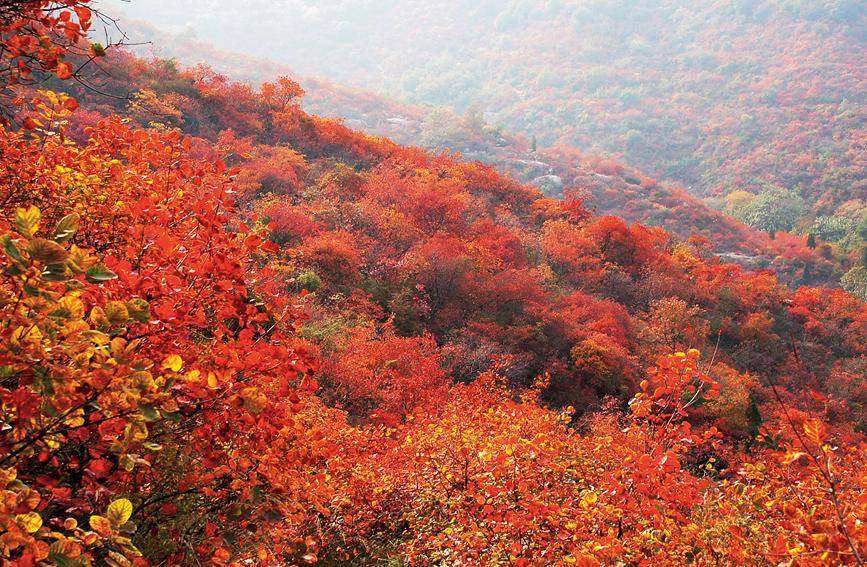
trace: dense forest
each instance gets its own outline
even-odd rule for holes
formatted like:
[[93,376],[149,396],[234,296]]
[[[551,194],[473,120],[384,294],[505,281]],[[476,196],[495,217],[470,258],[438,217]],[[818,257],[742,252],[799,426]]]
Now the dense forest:
[[[460,113],[474,105],[494,122],[538,137],[545,145],[557,142],[626,155],[629,163],[693,187],[700,196],[736,190],[761,191],[765,185],[778,185],[799,193],[823,215],[853,196],[853,184],[864,172],[856,133],[863,124],[865,7],[854,0],[721,0],[695,5],[684,0],[643,1],[604,0],[384,2],[357,1],[301,3],[291,22],[280,17],[281,5],[261,1],[254,26],[244,10],[227,2],[214,2],[219,11],[198,18],[194,30],[228,48],[273,57],[274,45],[297,72],[348,82],[416,101],[455,107]],[[142,6],[131,11],[165,23],[193,20],[179,8]],[[255,41],[258,31],[272,31],[280,37],[270,42]],[[804,152],[805,137],[816,143]]]
[[[867,275],[862,267],[867,230],[863,180],[864,151],[856,133],[863,130],[863,62],[846,59],[853,52],[864,58],[854,39],[839,50],[828,50],[820,43],[805,59],[787,60],[773,69],[785,77],[786,88],[799,92],[784,105],[773,99],[758,104],[744,85],[769,70],[755,64],[746,75],[721,66],[710,81],[708,73],[688,74],[688,87],[721,107],[698,108],[695,95],[674,94],[675,103],[644,94],[649,88],[656,94],[674,88],[669,69],[652,79],[666,88],[643,86],[636,104],[648,104],[653,117],[637,108],[606,111],[606,105],[620,101],[602,89],[578,95],[566,88],[537,90],[538,112],[523,104],[514,112],[542,132],[561,134],[548,148],[531,130],[476,103],[459,103],[475,90],[438,69],[431,80],[448,78],[449,92],[441,97],[413,97],[411,92],[398,93],[415,100],[430,100],[447,106],[411,105],[301,74],[269,59],[218,50],[188,33],[166,34],[143,22],[135,22],[131,31],[134,38],[154,40],[139,51],[149,56],[172,57],[191,66],[204,63],[254,86],[282,75],[292,75],[308,92],[303,108],[316,114],[343,118],[354,127],[434,150],[451,149],[469,159],[481,160],[541,188],[546,194],[561,197],[565,189],[581,190],[588,204],[596,211],[663,228],[684,237],[696,234],[706,237],[716,252],[749,267],[772,267],[790,284],[841,283],[848,291],[865,294]],[[603,51],[589,63],[572,54],[559,67],[562,74],[572,65],[576,73],[599,68],[598,61],[640,66],[639,78],[611,77],[612,89],[629,87],[635,80],[648,81],[648,62]],[[805,77],[850,105],[843,122],[831,116],[816,96],[802,95]],[[733,46],[727,57],[788,57],[789,44],[763,42],[759,45]],[[629,140],[605,133],[632,123],[649,131],[642,157],[631,154]],[[780,27],[779,34],[804,33],[805,26],[791,24],[792,14],[808,14],[788,8],[784,19],[762,18],[763,27]],[[310,45],[333,41],[326,53],[360,53],[351,45],[352,34],[330,38],[326,32]],[[690,142],[673,147],[674,117],[662,123],[654,115],[668,111],[679,120],[688,122]],[[667,159],[692,160],[687,176],[660,167]],[[678,60],[670,51],[648,46],[645,55],[655,55],[654,65]],[[585,30],[588,37],[602,36],[611,50],[626,43],[608,45],[611,29],[594,25]],[[580,115],[592,125],[563,117],[563,101],[580,108]],[[430,63],[422,45],[409,73],[417,73]],[[717,188],[698,191],[697,174],[717,178]],[[703,120],[726,121],[726,132],[720,124],[700,132],[695,125]],[[657,2],[648,2],[651,8],[631,17],[641,18],[662,11]],[[730,131],[746,116],[752,121],[751,131]],[[477,24],[498,12],[469,11]],[[536,24],[543,15],[531,9],[520,17]],[[478,63],[478,57],[461,57],[451,68]],[[508,63],[498,46],[491,65]],[[608,139],[623,157],[612,157],[603,142]],[[609,18],[617,14],[617,3],[605,2]],[[509,108],[509,101],[496,99],[493,108]],[[532,67],[540,58],[515,58]],[[486,75],[473,69],[466,72],[477,80]],[[592,51],[582,47],[576,54],[589,57]],[[722,34],[721,23],[712,21],[711,28]],[[376,77],[374,87],[389,83]],[[407,45],[414,45],[412,38],[400,38]],[[725,116],[739,111],[738,120]],[[410,61],[402,50],[400,62]],[[755,107],[755,116],[742,113]],[[490,125],[505,122],[509,129]],[[395,10],[409,10],[404,2]],[[811,123],[797,118],[810,115]]]
[[[464,116],[462,130],[492,164],[392,141],[302,109],[305,90],[286,76],[252,87],[202,66],[185,69],[170,60],[144,58],[100,37],[100,5],[83,0],[33,0],[0,5],[4,120],[0,130],[0,415],[0,558],[4,565],[735,565],[863,565],[867,552],[867,386],[867,304],[842,288],[802,285],[805,267],[833,274],[843,263],[832,246],[783,233],[772,239],[707,208],[722,225],[707,228],[695,214],[672,232],[595,211],[588,201],[621,200],[625,210],[647,198],[687,215],[692,197],[613,160],[558,147],[547,152]],[[720,256],[716,235],[766,255],[770,269],[748,269]],[[514,177],[540,177],[519,167],[535,154],[565,186],[546,191]],[[314,97],[356,106],[364,95],[322,82]]]

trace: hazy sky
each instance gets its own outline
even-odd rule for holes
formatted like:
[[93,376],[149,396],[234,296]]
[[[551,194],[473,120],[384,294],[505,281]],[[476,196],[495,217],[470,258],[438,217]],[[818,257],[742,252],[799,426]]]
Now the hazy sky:
[[258,54],[273,54],[276,44],[285,44],[287,37],[279,31],[282,26],[288,26],[302,18],[312,25],[320,9],[295,0],[229,2],[217,0],[102,0],[102,5],[122,15],[152,23],[164,31],[173,32],[192,31],[199,38],[222,48]]
[[244,0],[99,0],[101,6],[109,11],[153,24],[163,31],[177,33],[192,32],[199,39],[222,49],[264,57],[288,65],[301,74],[322,76],[338,81],[370,88],[380,83],[383,59],[400,56],[403,49],[410,47],[433,57],[446,45],[461,47],[478,41],[484,34],[474,33],[468,23],[490,27],[500,12],[515,4],[546,5],[553,2],[566,3],[571,0],[401,0],[397,3],[393,0]]
[[382,0],[335,0],[313,1],[291,0],[250,0],[241,2],[226,0],[102,0],[102,5],[110,11],[148,22],[167,32],[193,32],[197,38],[227,50],[267,57],[286,64],[304,74],[323,74],[329,58],[341,57],[331,39],[359,38],[366,35],[383,33],[382,26],[378,26],[383,11],[388,9],[389,3]]

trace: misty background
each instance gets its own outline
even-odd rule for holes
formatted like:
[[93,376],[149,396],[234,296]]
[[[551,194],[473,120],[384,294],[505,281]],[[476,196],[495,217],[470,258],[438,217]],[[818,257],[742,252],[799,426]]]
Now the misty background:
[[[782,230],[813,234],[853,251],[860,245],[867,215],[867,158],[858,134],[867,128],[867,3],[860,0],[563,0],[432,0],[233,1],[105,0],[101,4],[137,42],[155,39],[152,54],[189,65],[207,62],[236,79],[254,83],[290,72],[308,88],[308,110],[340,116],[331,96],[318,98],[308,79],[317,77],[412,104],[441,109],[427,114],[408,139],[399,131],[404,115],[386,117],[399,139],[429,147],[455,147],[455,138],[473,139],[466,131],[493,128],[524,136],[539,148],[567,147],[594,154],[610,155],[667,182],[679,184],[714,207],[770,233]],[[206,51],[210,45],[242,55],[228,60]],[[349,125],[370,132],[370,123],[355,121]],[[668,210],[656,211],[663,223]]]

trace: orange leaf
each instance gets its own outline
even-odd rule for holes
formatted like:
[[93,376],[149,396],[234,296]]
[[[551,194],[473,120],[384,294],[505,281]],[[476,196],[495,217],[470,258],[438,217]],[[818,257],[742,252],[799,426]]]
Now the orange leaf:
[[229,561],[230,557],[230,553],[226,548],[221,547],[216,550],[212,557],[213,562],[219,564],[225,564]]
[[110,535],[112,530],[112,524],[107,518],[97,515],[91,516],[89,521],[90,527],[102,537],[106,537]]
[[824,423],[823,423],[817,419],[811,419],[804,422],[803,427],[804,432],[809,439],[818,445],[824,443],[826,435],[826,429]]
[[72,68],[70,64],[66,62],[58,62],[56,69],[56,73],[59,79],[68,79],[72,77]]

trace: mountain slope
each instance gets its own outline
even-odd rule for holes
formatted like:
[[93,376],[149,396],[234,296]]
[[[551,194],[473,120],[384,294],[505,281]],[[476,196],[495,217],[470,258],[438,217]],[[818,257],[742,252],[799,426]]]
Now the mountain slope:
[[[446,109],[402,104],[366,92],[348,88],[320,79],[297,77],[307,92],[302,104],[309,112],[343,119],[347,125],[403,142],[436,150],[458,151],[466,158],[491,164],[527,183],[535,184],[552,197],[562,197],[564,189],[576,190],[598,214],[611,214],[635,222],[662,227],[683,240],[695,235],[705,239],[712,250],[730,260],[739,262],[750,268],[772,267],[789,284],[837,284],[841,274],[858,260],[828,246],[813,251],[806,247],[807,238],[778,233],[773,238],[711,208],[679,187],[659,183],[642,172],[630,169],[615,161],[586,155],[567,146],[535,151],[527,140],[490,127],[479,115],[458,116]],[[129,31],[134,38],[155,40],[140,51],[148,56],[175,57],[184,64],[196,66],[206,60],[222,73],[255,86],[283,74],[294,75],[289,69],[271,61],[218,50],[207,44],[190,37],[167,34],[138,21]]]
[[[436,2],[346,2],[309,5],[299,1],[290,29],[277,44],[258,44],[252,35],[268,25],[260,22],[248,24],[242,9],[230,25],[234,44],[221,42],[208,17],[188,23],[203,38],[232,49],[269,57],[275,54],[301,73],[323,74],[335,80],[377,90],[406,100],[450,106],[461,112],[476,106],[489,121],[538,139],[542,145],[565,144],[585,150],[622,154],[626,162],[664,179],[678,181],[701,197],[718,197],[742,190],[755,195],[775,185],[796,192],[808,205],[800,214],[804,229],[815,215],[851,218],[851,207],[864,211],[864,100],[866,74],[864,45],[867,14],[862,3],[849,0],[804,3],[789,0],[704,2],[700,7],[684,0],[625,2],[618,0],[471,2],[452,0]],[[155,1],[146,17],[159,22],[165,4]],[[224,11],[238,10],[229,3],[216,3]],[[263,4],[265,14],[281,9]]]
[[[13,118],[0,128],[0,348],[0,552],[7,563],[23,565],[323,565],[744,564],[858,564],[867,546],[864,425],[867,305],[841,290],[784,287],[771,273],[750,273],[707,252],[700,243],[673,240],[664,231],[593,214],[576,198],[557,200],[481,164],[398,144],[302,111],[300,85],[285,77],[253,89],[201,68],[191,71],[82,43],[101,68],[103,93],[82,86],[95,76],[69,73],[82,59],[39,42],[19,42],[20,33],[45,31],[34,14],[61,28],[85,29],[93,16],[89,3],[70,0],[62,8],[51,2],[18,3],[2,15],[0,40],[47,55],[30,84],[14,84]],[[132,100],[109,95],[133,88]]]
[[[750,274],[703,251],[701,246],[674,242],[660,230],[627,225],[613,217],[594,217],[576,200],[555,201],[484,166],[366,136],[300,110],[298,85],[286,80],[262,86],[261,94],[201,69],[189,72],[121,56],[111,63],[115,89],[135,85],[154,94],[131,106],[84,91],[77,93],[86,109],[107,103],[158,130],[180,128],[189,133],[191,149],[208,161],[220,159],[236,169],[233,184],[242,207],[239,219],[274,244],[263,260],[275,288],[301,294],[304,321],[295,347],[320,359],[315,402],[345,411],[346,426],[327,418],[334,454],[318,448],[313,461],[333,472],[314,494],[330,520],[318,523],[295,512],[279,525],[294,534],[309,529],[317,558],[372,563],[387,557],[404,557],[422,563],[458,555],[471,563],[492,557],[578,556],[590,564],[636,553],[676,563],[695,551],[696,534],[677,527],[683,517],[705,526],[698,553],[708,557],[746,521],[741,515],[696,507],[709,489],[724,503],[740,490],[736,470],[753,462],[736,448],[745,442],[773,457],[774,446],[793,447],[783,407],[823,413],[835,436],[854,449],[834,461],[849,479],[859,469],[860,423],[847,416],[863,415],[864,304],[842,292],[804,288],[791,293],[768,273]],[[762,520],[766,535],[747,538],[753,554],[776,557],[779,539],[796,537],[778,520],[774,506]],[[521,453],[518,469],[527,494],[546,494],[539,503],[509,500],[513,484],[508,451]],[[460,471],[452,450],[492,458],[467,464],[468,481],[442,481],[436,471]],[[702,396],[671,415],[654,408],[680,398],[680,388],[697,388]],[[677,535],[661,546],[645,550],[641,534],[653,524]],[[565,454],[577,468],[592,462],[603,470],[582,482],[560,461]],[[562,513],[592,527],[577,540],[562,539],[571,524],[555,519]],[[500,515],[531,530],[497,535]],[[616,440],[623,450],[609,460],[598,456],[598,446]],[[638,480],[648,491],[632,495],[620,490]],[[815,483],[817,472],[806,463],[799,474]],[[845,552],[845,539],[818,531]],[[669,449],[658,454],[641,449],[647,442]],[[708,466],[722,476],[717,484],[704,474]],[[593,433],[577,438],[568,422]],[[753,441],[759,427],[774,442]],[[783,467],[770,474],[785,487]],[[156,100],[165,106],[157,117],[149,106]],[[610,529],[622,513],[622,535]],[[626,415],[619,408],[630,397],[632,410]],[[530,544],[516,552],[515,544],[528,536]],[[559,489],[545,492],[552,474]],[[835,508],[823,503],[820,514],[832,514]],[[679,424],[670,431],[654,420]],[[598,512],[588,500],[606,501]],[[569,541],[596,541],[590,548]]]

